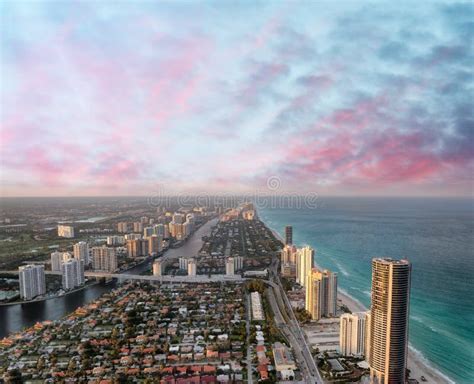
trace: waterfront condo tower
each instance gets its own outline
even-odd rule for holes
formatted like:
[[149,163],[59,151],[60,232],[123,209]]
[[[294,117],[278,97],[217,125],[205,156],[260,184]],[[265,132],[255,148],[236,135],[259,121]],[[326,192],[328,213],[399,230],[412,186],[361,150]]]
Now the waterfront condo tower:
[[19,266],[19,276],[20,294],[22,299],[26,300],[30,300],[39,295],[44,295],[46,292],[44,265],[28,265],[24,266]]
[[321,271],[315,268],[306,275],[307,282],[305,286],[305,309],[310,313],[313,320],[318,320],[324,317],[331,317],[336,316],[337,304],[337,274],[327,270]]
[[307,282],[306,278],[311,272],[313,265],[314,253],[316,252],[311,247],[306,246],[297,250],[296,263],[296,270],[297,274],[296,279],[297,283],[304,287],[305,287]]
[[409,303],[410,287],[411,263],[407,260],[395,260],[387,258],[377,258],[372,260],[372,300],[370,322],[370,335],[369,358],[371,383],[384,384],[405,383],[405,377],[407,358],[408,336]]
[[286,226],[285,229],[285,245],[289,245],[293,244],[293,237],[292,239],[293,230],[292,226]]
[[345,313],[340,318],[340,341],[339,345],[340,351],[343,356],[365,356],[366,330],[366,326],[367,312],[357,312],[355,313]]

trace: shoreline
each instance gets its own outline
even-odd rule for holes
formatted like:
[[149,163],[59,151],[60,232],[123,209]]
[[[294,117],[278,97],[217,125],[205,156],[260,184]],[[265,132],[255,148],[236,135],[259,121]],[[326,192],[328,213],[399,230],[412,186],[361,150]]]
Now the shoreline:
[[[454,381],[441,372],[436,368],[432,366],[430,362],[424,357],[420,351],[416,350],[413,346],[409,344],[407,365],[410,370],[410,378],[414,378],[421,382],[420,377],[423,376],[426,378],[428,383],[444,384],[445,383],[455,383]],[[356,299],[351,296],[345,291],[341,289],[338,289],[338,301],[345,305],[353,312],[364,312],[368,310],[365,306]]]
[[[422,352],[417,350],[411,345],[409,343],[407,367],[410,371],[410,378],[414,378],[421,382],[420,377],[423,376],[426,378],[428,383],[443,384],[448,383],[455,384],[455,382],[435,367],[433,367],[431,362],[423,356]],[[353,297],[347,292],[339,288],[338,289],[338,301],[340,300],[342,304],[346,305],[352,312],[364,312],[369,310],[362,303]],[[259,214],[259,219],[269,228],[276,237],[284,243],[283,237],[273,228],[266,223]],[[321,268],[314,260],[314,266],[320,269],[325,269]]]

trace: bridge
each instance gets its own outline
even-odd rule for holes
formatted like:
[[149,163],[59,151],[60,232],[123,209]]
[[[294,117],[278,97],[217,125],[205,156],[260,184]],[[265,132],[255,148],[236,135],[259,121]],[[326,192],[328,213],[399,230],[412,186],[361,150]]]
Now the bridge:
[[[90,278],[96,278],[117,279],[120,281],[130,280],[145,281],[163,283],[200,283],[225,282],[238,282],[246,280],[239,275],[210,275],[180,276],[164,275],[160,276],[148,275],[141,275],[122,273],[112,273],[92,271],[85,271],[84,276]],[[0,274],[19,274],[18,270],[2,270]],[[45,271],[45,274],[50,275],[61,275],[61,272],[53,271]]]

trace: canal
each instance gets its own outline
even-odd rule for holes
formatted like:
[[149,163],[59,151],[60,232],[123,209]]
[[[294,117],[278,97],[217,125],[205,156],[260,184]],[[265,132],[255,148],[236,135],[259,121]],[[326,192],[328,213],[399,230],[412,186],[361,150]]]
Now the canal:
[[[76,309],[98,298],[104,293],[109,291],[115,287],[117,283],[113,282],[109,284],[96,284],[64,296],[42,301],[6,306],[0,306],[0,338],[5,337],[12,333],[31,326],[38,322],[49,320],[56,320],[62,318]],[[167,250],[163,257],[170,259],[185,256],[196,256],[202,245],[201,237],[209,234],[212,226],[216,225],[218,219],[212,219],[199,228],[181,247]],[[140,274],[151,269],[151,261],[137,266],[127,271],[126,274]]]

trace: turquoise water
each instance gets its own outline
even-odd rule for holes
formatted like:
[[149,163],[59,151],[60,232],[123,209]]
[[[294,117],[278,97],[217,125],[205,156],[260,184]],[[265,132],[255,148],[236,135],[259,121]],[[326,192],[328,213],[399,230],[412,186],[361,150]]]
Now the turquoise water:
[[386,256],[396,258],[408,258],[413,264],[410,316],[410,344],[426,358],[430,364],[457,383],[474,383],[474,331],[473,278],[474,244],[473,229],[474,207],[473,200],[461,199],[327,198],[320,200],[321,207],[301,209],[259,207],[259,215],[271,228],[282,234],[285,225],[293,225],[293,238],[296,246],[307,244],[317,249],[316,259],[319,266],[339,272],[339,286],[367,306],[370,306],[371,261],[373,257]]

